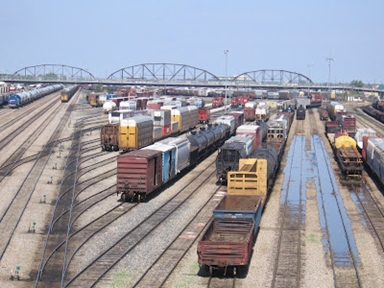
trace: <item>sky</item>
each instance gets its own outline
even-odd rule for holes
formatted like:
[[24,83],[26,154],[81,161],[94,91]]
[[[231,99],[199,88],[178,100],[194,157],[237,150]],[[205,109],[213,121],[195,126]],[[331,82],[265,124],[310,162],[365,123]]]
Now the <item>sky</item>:
[[142,0],[138,1],[120,0],[103,1],[99,0],[35,0],[0,0],[0,25],[2,34],[0,48],[0,73],[12,73],[24,67],[41,64],[63,64],[83,68],[100,78],[105,78],[121,68],[144,63],[172,63],[185,64],[204,69],[218,76],[225,76],[225,50],[229,50],[227,63],[228,75],[237,75],[245,72],[266,69],[286,70],[301,73],[309,77],[316,83],[326,83],[329,77],[329,67],[326,58],[335,58],[331,65],[331,81],[347,83],[358,79],[366,83],[384,83],[384,16],[384,0],[357,1],[353,0],[324,0],[320,1],[308,0],[235,1],[223,0]]

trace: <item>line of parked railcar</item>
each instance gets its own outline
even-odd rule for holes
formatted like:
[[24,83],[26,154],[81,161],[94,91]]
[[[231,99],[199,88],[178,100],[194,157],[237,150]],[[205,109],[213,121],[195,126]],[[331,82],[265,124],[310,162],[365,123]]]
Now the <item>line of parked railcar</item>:
[[330,102],[327,106],[327,110],[329,117],[332,121],[325,122],[325,127],[326,133],[334,153],[336,159],[340,167],[343,174],[352,177],[357,177],[361,175],[363,168],[363,164],[361,155],[358,150],[357,144],[354,138],[357,130],[356,127],[356,119],[353,115],[348,113],[344,106],[338,102]]
[[8,97],[8,101],[9,107],[13,108],[17,108],[21,106],[25,105],[35,100],[62,89],[64,85],[58,84],[57,85],[53,85],[38,89],[35,89],[19,93],[13,94]]
[[73,85],[66,88],[62,91],[61,92],[61,101],[64,102],[68,102],[77,91],[78,90],[80,86],[78,85]]
[[197,250],[199,264],[204,267],[209,267],[210,274],[214,268],[222,268],[226,274],[228,267],[232,267],[235,275],[237,269],[249,264],[252,248],[258,232],[262,211],[274,182],[284,150],[287,137],[294,118],[293,111],[279,114],[276,120],[267,122],[267,139],[248,157],[237,159],[238,164],[234,170],[227,172],[227,193],[213,211],[213,217],[199,240]]
[[375,106],[380,108],[382,106],[378,106],[378,104],[374,105],[370,105],[362,107],[363,111],[372,117],[381,122],[384,123],[384,112],[376,108],[375,107]]
[[166,138],[172,135],[178,135],[194,128],[199,123],[197,106],[189,106],[178,108],[171,106],[162,106],[160,110],[149,110],[140,115],[133,116],[128,113],[121,113],[122,117],[127,116],[125,118],[121,118],[120,123],[114,124],[108,124],[101,127],[101,146],[102,150],[111,151],[127,151],[140,149],[163,138]]
[[222,123],[217,123],[192,132],[185,137],[170,137],[157,142],[150,146],[125,154],[119,156],[117,160],[117,195],[121,195],[121,199],[124,201],[142,200],[166,183],[174,178],[185,169],[202,161],[208,155],[222,145],[224,142],[233,132],[230,126]]

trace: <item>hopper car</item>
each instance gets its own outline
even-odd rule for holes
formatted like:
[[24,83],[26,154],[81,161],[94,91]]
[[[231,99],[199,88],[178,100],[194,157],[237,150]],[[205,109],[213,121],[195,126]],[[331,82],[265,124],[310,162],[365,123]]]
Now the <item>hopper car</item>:
[[8,100],[9,107],[13,108],[17,108],[21,106],[25,105],[35,100],[62,89],[63,85],[59,84],[57,85],[53,85],[42,88],[26,91],[20,93],[9,95]]
[[187,168],[201,162],[207,156],[221,146],[230,135],[230,127],[224,124],[216,124],[187,135],[187,137],[171,137],[160,141],[150,146],[125,154],[119,156],[117,160],[117,195],[121,195],[122,201],[143,201],[147,196],[155,191],[167,182],[173,179]]
[[76,93],[80,86],[78,85],[73,85],[69,87],[68,87],[61,91],[61,101],[64,102],[68,102],[73,96]]

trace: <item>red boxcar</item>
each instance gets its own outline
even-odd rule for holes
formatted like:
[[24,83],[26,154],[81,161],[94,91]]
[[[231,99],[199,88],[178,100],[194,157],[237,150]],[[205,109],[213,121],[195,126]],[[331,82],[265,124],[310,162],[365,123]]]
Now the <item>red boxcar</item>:
[[117,159],[117,195],[121,194],[122,201],[126,201],[137,198],[139,201],[145,199],[146,196],[151,193],[161,185],[162,181],[162,152],[153,150],[136,150],[124,155],[119,156]]
[[198,113],[199,124],[200,123],[206,124],[204,123],[209,123],[210,119],[210,109],[206,108],[199,108]]
[[231,100],[231,106],[234,107],[238,107],[238,97],[232,97]]

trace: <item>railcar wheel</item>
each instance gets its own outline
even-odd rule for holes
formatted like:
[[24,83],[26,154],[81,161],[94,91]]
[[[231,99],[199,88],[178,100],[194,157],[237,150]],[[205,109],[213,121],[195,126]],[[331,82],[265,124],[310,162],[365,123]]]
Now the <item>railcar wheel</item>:
[[123,202],[127,202],[127,198],[125,193],[122,193],[121,198],[121,199]]
[[236,277],[237,271],[236,267],[234,267],[233,270],[233,276]]

